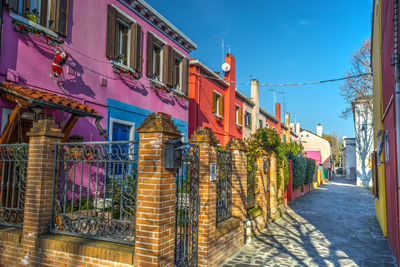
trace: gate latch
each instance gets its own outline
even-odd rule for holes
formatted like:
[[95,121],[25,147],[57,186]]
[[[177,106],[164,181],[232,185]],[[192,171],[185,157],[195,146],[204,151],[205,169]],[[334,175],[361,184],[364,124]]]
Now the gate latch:
[[176,138],[177,139],[170,139],[165,142],[164,155],[164,167],[168,169],[179,168],[181,167],[182,161],[182,149],[179,148],[182,147],[183,143],[180,139]]

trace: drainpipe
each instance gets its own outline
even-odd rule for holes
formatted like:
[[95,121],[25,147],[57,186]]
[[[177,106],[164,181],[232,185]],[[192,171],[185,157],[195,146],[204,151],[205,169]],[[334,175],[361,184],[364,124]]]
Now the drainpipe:
[[3,0],[0,0],[0,57],[1,55],[2,40],[3,28]]
[[[396,133],[397,165],[398,187],[398,194],[399,210],[400,208],[400,169],[400,72],[399,74],[400,68],[400,61],[398,47],[398,29],[399,19],[398,15],[399,5],[398,0],[394,0],[394,56],[395,62],[394,66],[395,88],[395,113]],[[400,214],[400,209],[399,212]]]

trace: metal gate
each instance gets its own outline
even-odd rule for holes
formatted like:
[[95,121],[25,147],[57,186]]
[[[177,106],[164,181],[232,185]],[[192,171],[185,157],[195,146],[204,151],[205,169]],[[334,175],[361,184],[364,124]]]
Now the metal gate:
[[191,144],[186,144],[176,148],[179,152],[180,161],[176,176],[177,188],[176,195],[177,199],[176,206],[176,221],[175,244],[175,266],[197,266],[198,238],[198,218],[200,211],[199,178],[199,146]]

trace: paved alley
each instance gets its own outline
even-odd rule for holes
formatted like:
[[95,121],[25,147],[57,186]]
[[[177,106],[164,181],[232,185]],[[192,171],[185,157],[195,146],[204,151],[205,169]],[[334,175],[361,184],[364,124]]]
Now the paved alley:
[[238,252],[224,262],[223,267],[234,266],[320,266],[397,266],[396,262],[388,242],[383,235],[374,214],[374,197],[367,189],[358,187],[340,178],[313,191],[291,203],[285,215],[277,220]]

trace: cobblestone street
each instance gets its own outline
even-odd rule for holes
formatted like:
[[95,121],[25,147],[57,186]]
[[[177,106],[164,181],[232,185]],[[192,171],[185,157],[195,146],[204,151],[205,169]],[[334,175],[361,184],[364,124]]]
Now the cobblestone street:
[[225,261],[223,267],[234,266],[320,266],[397,266],[391,249],[388,242],[383,235],[374,214],[374,197],[367,189],[355,186],[341,178],[337,179],[311,192],[291,203],[285,215],[273,223],[259,235],[253,238],[251,243],[246,245],[237,253]]

